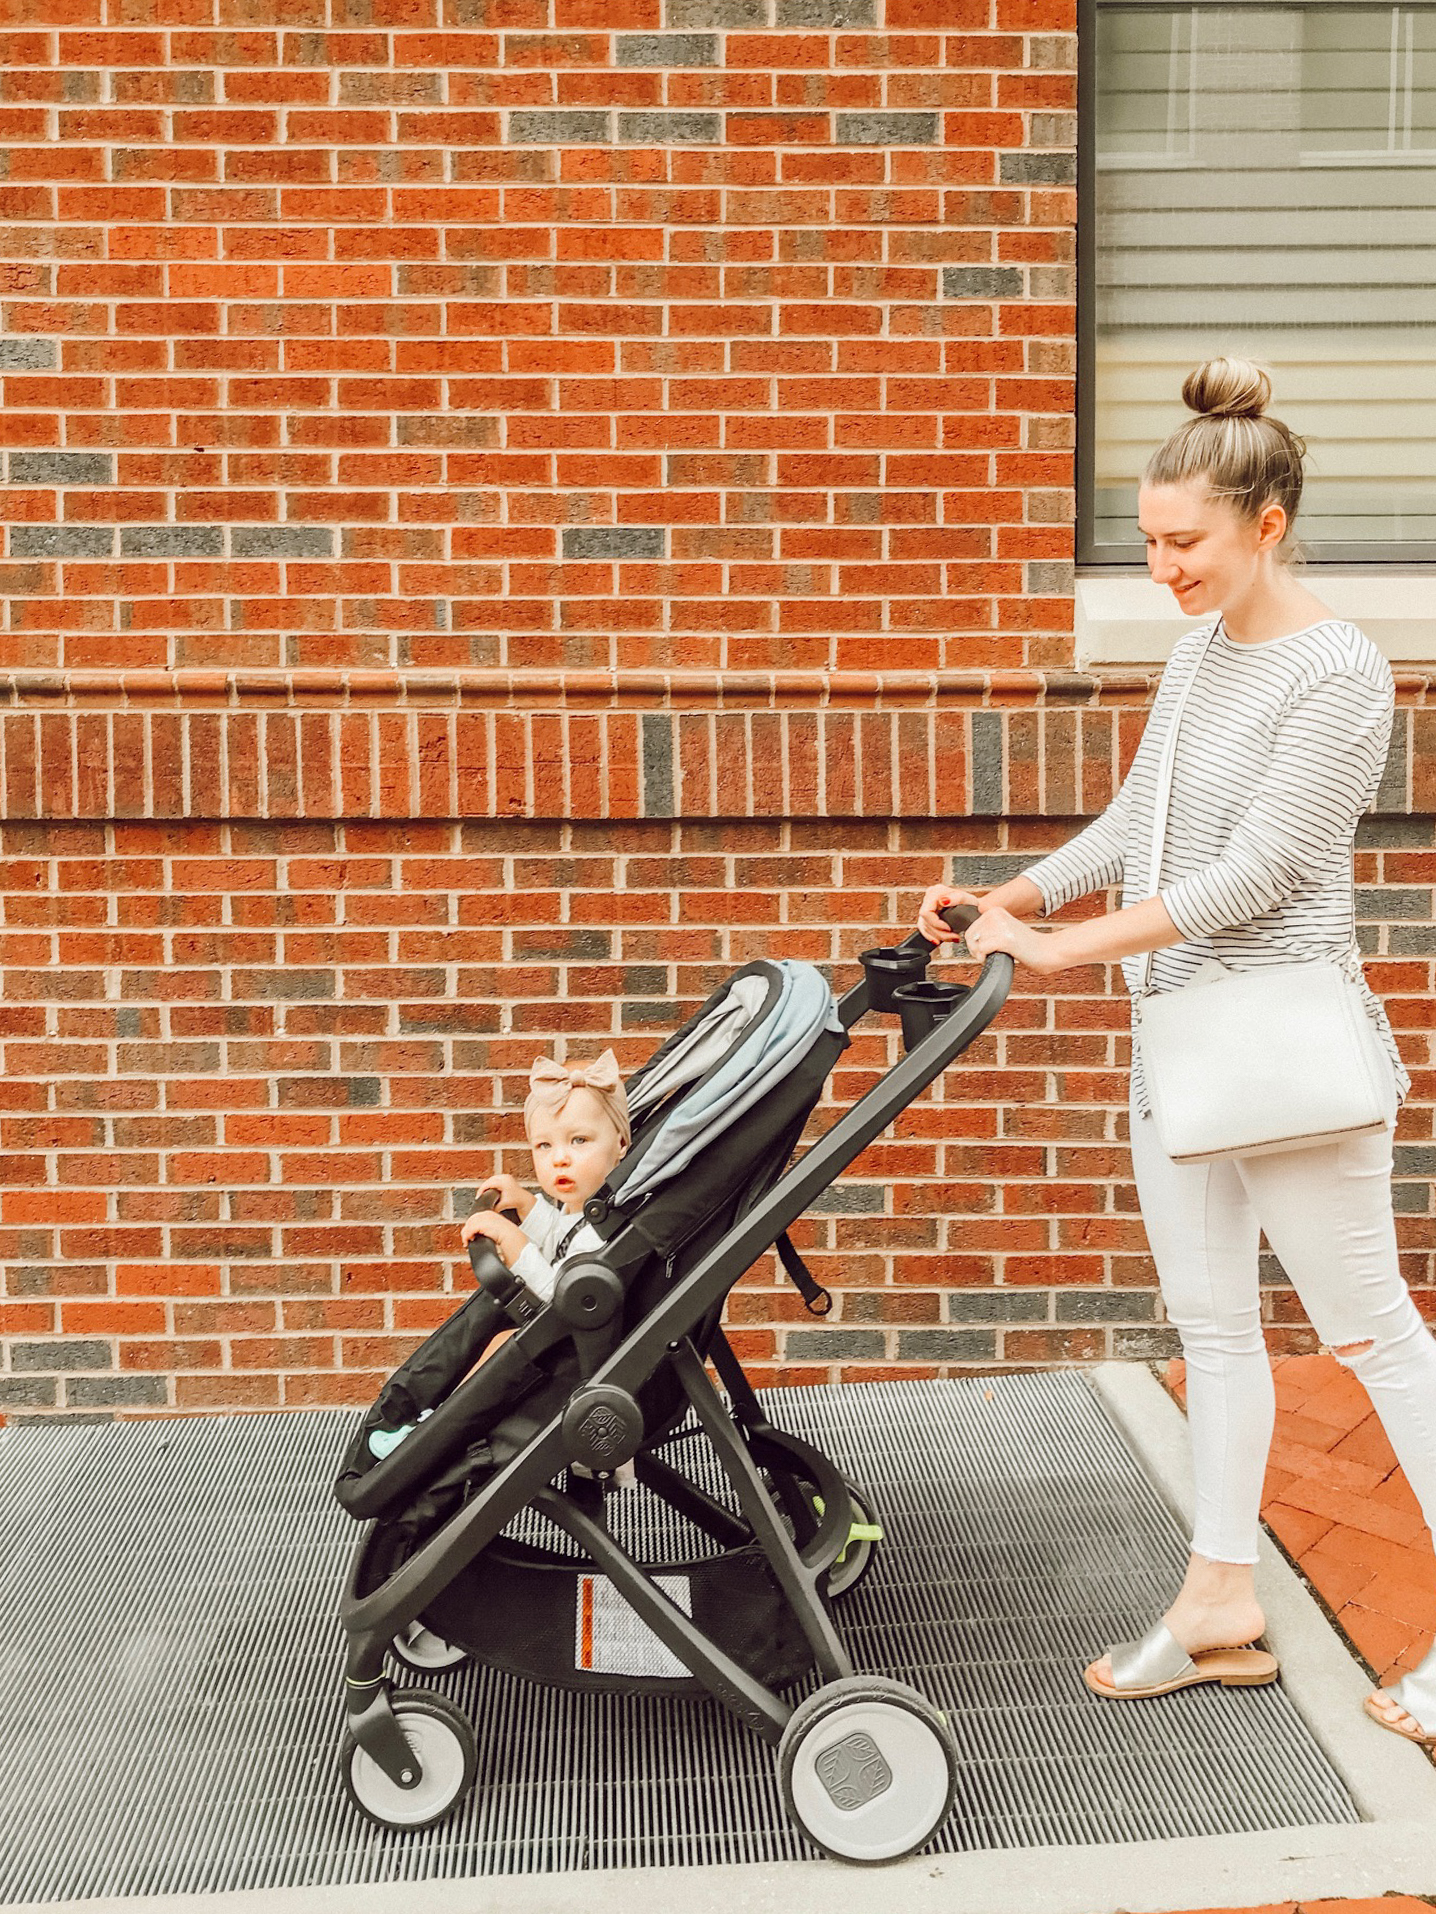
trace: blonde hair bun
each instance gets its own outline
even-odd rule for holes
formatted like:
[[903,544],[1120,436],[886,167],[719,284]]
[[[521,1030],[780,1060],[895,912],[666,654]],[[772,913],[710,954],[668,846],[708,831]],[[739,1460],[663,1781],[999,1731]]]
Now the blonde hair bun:
[[1264,413],[1272,385],[1265,370],[1244,360],[1222,357],[1201,365],[1185,379],[1181,396],[1196,416],[1187,418],[1154,453],[1145,468],[1144,485],[1181,485],[1200,480],[1245,521],[1257,519],[1267,504],[1277,504],[1286,512],[1288,533],[1297,513],[1303,486],[1304,442],[1280,420]]
[[1271,380],[1264,369],[1246,360],[1219,356],[1204,363],[1188,375],[1182,387],[1182,400],[1191,411],[1204,416],[1260,418],[1272,396]]

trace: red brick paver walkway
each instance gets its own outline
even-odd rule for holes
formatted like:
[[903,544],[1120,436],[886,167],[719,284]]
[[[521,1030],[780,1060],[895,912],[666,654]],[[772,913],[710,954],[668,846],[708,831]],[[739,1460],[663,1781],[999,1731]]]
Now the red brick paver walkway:
[[[1328,1354],[1282,1358],[1274,1364],[1279,1412],[1264,1493],[1263,1514],[1268,1525],[1379,1679],[1396,1678],[1423,1658],[1436,1632],[1436,1564],[1430,1535],[1362,1386]],[[1174,1362],[1167,1373],[1175,1392],[1182,1394],[1183,1366]]]
[[1433,1904],[1429,1899],[1393,1894],[1374,1899],[1309,1901],[1301,1903],[1285,1903],[1258,1908],[1219,1910],[1191,1910],[1188,1914],[1428,1914]]
[[[1424,1657],[1436,1632],[1436,1562],[1429,1533],[1361,1384],[1331,1355],[1289,1355],[1277,1358],[1277,1432],[1273,1441],[1261,1512],[1272,1531],[1380,1680],[1397,1679]],[[1183,1396],[1183,1364],[1169,1363],[1168,1382],[1178,1397]]]
[[1431,1537],[1361,1385],[1329,1355],[1289,1357],[1276,1363],[1278,1419],[1262,1510],[1269,1527],[1328,1606],[1351,1641],[1381,1679],[1397,1677],[1422,1659],[1436,1633],[1436,1570]]
[[[1262,1505],[1265,1521],[1379,1679],[1395,1678],[1423,1657],[1436,1630],[1436,1569],[1431,1538],[1362,1387],[1330,1354],[1281,1358],[1274,1364],[1279,1412]],[[1426,1914],[1436,1902],[1393,1893],[1378,1899],[1309,1901],[1255,1909],[1190,1911],[1194,1914]],[[1183,1394],[1183,1364],[1173,1362],[1167,1380],[1180,1398]]]

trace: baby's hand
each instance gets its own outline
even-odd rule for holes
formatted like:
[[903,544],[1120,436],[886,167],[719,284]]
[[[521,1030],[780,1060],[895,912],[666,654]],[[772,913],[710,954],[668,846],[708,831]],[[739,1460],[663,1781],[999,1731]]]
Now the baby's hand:
[[527,1216],[535,1201],[534,1196],[520,1185],[514,1177],[499,1173],[479,1185],[476,1194],[481,1196],[489,1192],[494,1192],[498,1199],[496,1208],[502,1210],[513,1210],[522,1218]]
[[529,1240],[520,1228],[494,1211],[481,1211],[470,1215],[463,1224],[461,1235],[465,1247],[480,1235],[489,1237],[506,1266],[512,1268]]

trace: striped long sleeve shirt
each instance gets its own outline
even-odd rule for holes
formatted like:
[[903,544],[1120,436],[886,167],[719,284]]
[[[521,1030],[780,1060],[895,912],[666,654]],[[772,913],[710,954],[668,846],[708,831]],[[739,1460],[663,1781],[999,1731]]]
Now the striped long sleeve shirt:
[[[1332,620],[1269,642],[1241,645],[1210,624],[1184,636],[1171,654],[1131,769],[1112,805],[1067,844],[1023,873],[1040,889],[1048,914],[1085,894],[1120,882],[1123,908],[1159,894],[1184,941],[1154,953],[1150,985],[1156,992],[1179,988],[1211,957],[1233,970],[1315,959],[1333,960],[1357,983],[1405,1097],[1410,1084],[1384,1009],[1363,978],[1355,935],[1352,848],[1359,819],[1375,799],[1385,764],[1394,710],[1394,684],[1389,664],[1353,624]],[[1161,871],[1149,872],[1158,767],[1180,689],[1195,673],[1178,732]],[[1138,1043],[1133,1044],[1133,1092],[1140,1113],[1149,1113]],[[1121,965],[1130,992],[1139,990],[1144,959],[1135,955]]]

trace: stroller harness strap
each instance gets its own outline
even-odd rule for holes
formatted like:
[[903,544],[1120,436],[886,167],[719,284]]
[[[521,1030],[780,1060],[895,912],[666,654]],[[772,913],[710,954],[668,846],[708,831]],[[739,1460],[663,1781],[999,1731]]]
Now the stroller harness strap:
[[775,1248],[786,1273],[799,1293],[809,1313],[824,1318],[831,1312],[833,1305],[832,1294],[816,1281],[788,1234],[785,1230],[776,1239]]

